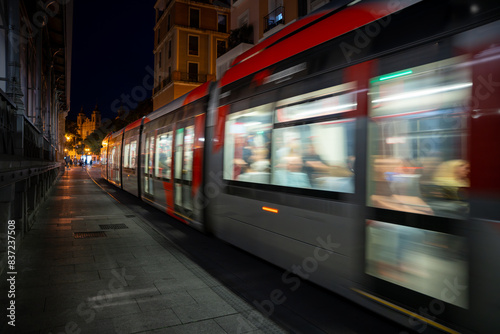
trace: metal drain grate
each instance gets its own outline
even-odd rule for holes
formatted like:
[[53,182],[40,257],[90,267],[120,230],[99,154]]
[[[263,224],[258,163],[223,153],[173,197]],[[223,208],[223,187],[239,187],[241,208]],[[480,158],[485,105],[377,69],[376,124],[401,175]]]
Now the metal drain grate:
[[98,232],[74,232],[74,237],[75,239],[92,238],[103,237],[107,237],[106,233],[101,231],[96,231]]
[[100,228],[104,230],[117,229],[128,229],[128,226],[125,224],[106,224],[102,225],[99,225]]

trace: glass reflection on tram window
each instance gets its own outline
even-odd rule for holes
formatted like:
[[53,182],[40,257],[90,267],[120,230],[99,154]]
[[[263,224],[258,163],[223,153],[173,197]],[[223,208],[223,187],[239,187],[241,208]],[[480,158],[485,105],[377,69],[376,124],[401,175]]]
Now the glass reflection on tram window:
[[273,184],[291,187],[304,188],[350,193],[354,193],[354,172],[353,168],[354,160],[354,119],[346,119],[346,120],[317,123],[293,126],[275,129],[273,133],[273,161],[272,180]]
[[471,93],[471,79],[470,70],[465,66],[458,66],[464,60],[455,58],[386,75],[372,79],[370,85],[370,116],[372,122],[369,133],[369,141],[371,156],[370,183],[368,193],[370,206],[393,210],[461,219],[467,218],[469,209],[466,193],[468,184],[469,164],[466,159],[467,155],[467,112],[464,108]]
[[453,235],[405,226],[376,221],[367,221],[366,273],[368,274],[458,306],[464,308],[468,308],[468,268],[465,250],[465,238]]
[[224,165],[224,179],[243,181],[255,183],[269,183],[270,177],[270,152],[272,124],[272,113],[270,105],[266,105],[239,112],[229,115],[226,123]]

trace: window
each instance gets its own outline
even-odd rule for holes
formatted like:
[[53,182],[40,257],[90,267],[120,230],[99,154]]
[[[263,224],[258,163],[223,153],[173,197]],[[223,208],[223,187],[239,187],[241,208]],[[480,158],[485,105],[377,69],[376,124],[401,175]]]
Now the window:
[[[466,241],[464,237],[428,230],[378,221],[368,220],[366,226],[366,273],[376,277],[463,308],[467,308],[469,303],[468,297],[470,293],[468,273],[469,267],[467,263]],[[460,293],[443,293],[443,282],[459,282],[461,289]]]
[[188,38],[188,55],[198,56],[199,54],[199,38],[198,36],[190,35]]
[[160,51],[158,54],[158,65],[160,69],[162,65],[162,54]]
[[126,143],[128,144],[125,144],[124,151],[123,167],[125,168],[129,168],[130,152],[130,144]]
[[227,47],[226,46],[226,41],[222,40],[217,40],[217,58],[218,58],[223,55],[226,51]]
[[154,149],[155,145],[154,140],[154,135],[150,134],[146,134],[145,156],[144,165],[144,173],[147,174],[152,175],[153,168],[154,154]]
[[136,168],[136,153],[137,141],[135,140],[128,139],[125,144],[123,154],[124,154],[123,161],[123,167],[125,168],[129,168],[133,169]]
[[156,137],[157,144],[156,147],[155,172],[155,176],[161,178],[166,179],[170,179],[171,175],[172,161],[172,145],[173,133],[172,131],[166,132],[160,130]]
[[472,82],[470,71],[466,66],[457,66],[464,61],[455,58],[380,76],[372,79],[370,83],[369,98],[371,126],[369,133],[369,150],[371,157],[369,175],[368,204],[374,207],[423,214],[461,219],[467,216],[469,208],[465,194],[469,185],[469,164],[467,160],[467,115],[464,107],[471,93]]
[[168,59],[171,59],[172,51],[172,42],[173,41],[169,40],[168,45]]
[[130,143],[130,160],[129,164],[130,168],[135,169],[137,165],[136,163],[137,155],[137,141],[135,140]]
[[189,81],[198,82],[198,63],[189,62],[188,65],[188,75]]
[[189,10],[189,23],[190,27],[195,28],[199,28],[200,26],[200,11],[199,9],[191,8]]
[[337,121],[332,121],[299,125],[275,129],[273,133],[273,159],[272,184],[291,187],[304,188],[350,193],[354,193],[354,185],[352,164],[353,160],[354,119],[345,119]]
[[288,187],[301,188],[349,193],[354,193],[354,149],[355,119],[340,118],[339,114],[356,108],[355,95],[352,89],[354,84],[345,84],[280,101],[276,104],[269,104],[231,114],[227,118],[225,132],[224,179],[256,183],[265,183]]
[[155,138],[153,134],[150,132],[145,134],[146,139],[145,143],[144,152],[144,161],[143,159],[144,167],[144,177],[143,184],[145,195],[151,196],[154,192],[154,186],[152,176],[153,176],[154,156]]
[[228,33],[227,32],[227,15],[223,14],[218,14],[218,32]]
[[157,31],[157,44],[159,44],[161,39],[160,36],[161,36],[160,32],[161,34],[161,30],[159,28]]
[[175,144],[175,178],[178,179],[182,179],[182,160],[183,144],[184,132],[184,128],[180,128],[182,129],[177,129],[176,133]]
[[189,126],[185,128],[184,141],[184,154],[183,171],[184,175],[183,179],[190,181],[192,180],[193,160],[194,138],[194,126]]
[[227,179],[258,183],[270,183],[270,137],[273,125],[272,122],[272,105],[269,104],[232,114],[228,116],[225,127],[224,178]]

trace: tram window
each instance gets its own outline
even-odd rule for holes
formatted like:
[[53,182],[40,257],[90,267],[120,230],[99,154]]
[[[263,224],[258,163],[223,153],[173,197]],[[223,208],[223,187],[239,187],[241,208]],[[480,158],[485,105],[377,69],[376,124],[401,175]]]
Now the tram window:
[[144,164],[144,173],[147,174],[152,174],[153,169],[154,151],[155,143],[154,139],[154,135],[152,135],[148,133],[149,134],[146,134],[145,157]]
[[355,84],[351,82],[332,87],[297,96],[280,101],[276,113],[275,123],[279,123],[307,119],[320,116],[324,116],[337,114],[353,110],[355,110],[357,105],[354,89]]
[[369,151],[371,155],[369,174],[368,203],[372,206],[387,209],[462,219],[466,217],[469,209],[464,190],[469,186],[469,164],[466,159],[467,155],[467,116],[465,108],[471,93],[471,78],[470,71],[463,63],[463,59],[455,58],[373,78],[370,82],[369,98],[371,123],[369,131]]
[[130,148],[130,144],[128,143],[126,143],[124,148],[124,152],[123,167],[125,168],[129,168],[129,164]]
[[193,158],[194,135],[194,126],[189,126],[185,128],[184,141],[184,160],[183,171],[184,175],[182,179],[190,181],[192,180]]
[[272,126],[272,112],[271,105],[265,105],[239,112],[229,115],[226,124],[224,159],[224,179],[256,183],[261,183],[268,184],[270,180],[270,141]]
[[175,146],[175,178],[178,179],[182,179],[182,158],[183,138],[184,128],[179,128],[181,129],[177,129],[176,133]]
[[156,147],[155,172],[155,176],[161,178],[170,179],[171,175],[172,153],[172,145],[173,131],[158,133],[156,137],[157,144]]
[[125,143],[123,154],[124,155],[123,162],[123,167],[126,168],[132,168],[132,169],[136,167],[136,151],[137,141],[130,141],[130,140]]
[[339,121],[333,121],[293,126],[275,129],[273,133],[273,154],[272,183],[284,186],[350,193],[354,192],[353,154],[354,148],[354,119],[346,119]]
[[[465,239],[459,236],[411,227],[370,220],[367,222],[366,237],[366,273],[379,278],[464,308],[468,308],[468,268],[465,247]],[[453,293],[443,293],[443,285],[447,282],[454,282],[459,285],[460,289]]]
[[115,165],[115,157],[116,147],[112,147],[112,148],[109,161],[110,161],[111,168],[115,169],[116,168]]
[[135,140],[130,143],[130,157],[129,168],[133,168],[132,169],[136,168],[136,164],[137,148],[137,141]]

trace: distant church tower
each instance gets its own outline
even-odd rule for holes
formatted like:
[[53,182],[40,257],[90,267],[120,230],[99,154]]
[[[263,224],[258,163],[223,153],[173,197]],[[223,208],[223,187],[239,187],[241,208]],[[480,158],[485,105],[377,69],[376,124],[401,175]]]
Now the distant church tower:
[[97,105],[97,103],[94,110],[92,113],[91,121],[94,127],[94,129],[98,129],[101,125],[101,115]]
[[101,114],[99,110],[97,104],[92,113],[91,119],[87,118],[83,111],[83,106],[80,112],[77,117],[77,121],[78,131],[83,140],[84,139],[93,132],[101,126]]
[[87,118],[83,111],[83,106],[82,106],[80,111],[78,115],[77,116],[77,123],[78,131],[81,137],[83,137],[83,126]]

